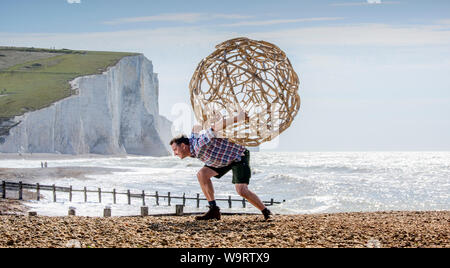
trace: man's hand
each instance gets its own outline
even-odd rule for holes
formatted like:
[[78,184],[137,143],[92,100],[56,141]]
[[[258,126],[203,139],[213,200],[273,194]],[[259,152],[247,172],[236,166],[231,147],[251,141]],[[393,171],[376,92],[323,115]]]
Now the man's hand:
[[238,114],[235,118],[235,123],[244,121],[249,118],[249,117],[246,111],[244,110],[240,110]]
[[227,128],[235,123],[243,122],[244,120],[248,119],[248,115],[245,110],[240,110],[237,115],[232,118],[225,118],[219,117],[220,119],[215,122],[212,127],[215,131],[219,131]]
[[199,134],[201,130],[202,132],[202,128],[203,129],[201,125],[194,125],[192,129],[192,133],[198,134],[198,132]]

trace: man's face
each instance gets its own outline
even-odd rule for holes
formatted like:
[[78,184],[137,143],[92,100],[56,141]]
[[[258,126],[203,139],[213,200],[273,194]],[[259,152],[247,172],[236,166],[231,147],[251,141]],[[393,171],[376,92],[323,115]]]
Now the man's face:
[[190,149],[188,145],[181,143],[183,144],[178,145],[175,143],[174,142],[171,146],[175,156],[177,156],[181,158],[182,159],[187,158],[185,157],[190,156]]

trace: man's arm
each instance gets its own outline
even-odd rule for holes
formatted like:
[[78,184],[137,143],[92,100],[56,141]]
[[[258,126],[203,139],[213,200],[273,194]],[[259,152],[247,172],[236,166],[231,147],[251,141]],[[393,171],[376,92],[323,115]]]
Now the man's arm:
[[216,138],[216,134],[212,128],[210,128],[206,130],[202,130],[202,127],[199,125],[194,125],[191,136],[192,138],[192,145],[196,148],[200,148],[207,145],[215,138]]
[[207,125],[194,125],[192,129],[192,133],[197,135],[203,130],[209,130],[210,128],[215,132],[217,132],[227,128],[235,123],[243,121],[248,118],[248,117],[247,113],[243,110],[241,110],[237,115],[231,118],[218,117],[218,120],[217,120],[209,126]]
[[197,134],[199,134],[203,129],[201,125],[194,125],[192,129],[192,133]]
[[243,110],[241,110],[237,115],[231,118],[226,118],[222,117],[217,121],[213,123],[211,127],[212,127],[214,131],[220,131],[236,123],[243,121],[248,117],[247,113]]

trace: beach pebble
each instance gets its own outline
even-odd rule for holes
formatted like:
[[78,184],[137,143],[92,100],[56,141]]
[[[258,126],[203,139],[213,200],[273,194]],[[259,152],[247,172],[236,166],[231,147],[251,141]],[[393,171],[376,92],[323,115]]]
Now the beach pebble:
[[303,215],[277,215],[272,222],[261,221],[261,215],[233,216],[223,215],[221,221],[196,222],[192,216],[170,217],[115,217],[101,218],[69,216],[65,217],[29,217],[21,215],[0,215],[0,247],[27,247],[62,248],[75,244],[83,248],[144,247],[175,247],[182,248],[196,247],[200,248],[211,247],[336,247],[450,247],[450,211],[438,212],[395,212],[349,213]]

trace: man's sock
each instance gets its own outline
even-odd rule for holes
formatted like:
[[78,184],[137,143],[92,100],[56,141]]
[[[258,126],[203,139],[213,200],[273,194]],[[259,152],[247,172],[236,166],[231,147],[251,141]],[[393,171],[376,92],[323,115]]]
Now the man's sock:
[[264,216],[267,216],[271,214],[270,210],[269,210],[266,208],[265,208],[261,211]]
[[211,208],[214,207],[218,206],[216,205],[216,201],[214,200],[212,201],[208,201],[209,204]]

